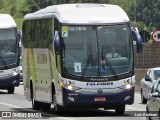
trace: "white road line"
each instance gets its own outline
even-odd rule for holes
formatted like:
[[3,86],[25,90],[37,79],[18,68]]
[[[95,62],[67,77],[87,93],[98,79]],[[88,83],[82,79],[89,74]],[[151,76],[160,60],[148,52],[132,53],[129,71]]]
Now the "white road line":
[[23,107],[16,106],[11,104],[0,102],[1,105],[3,105],[15,108],[21,108]]
[[57,117],[64,120],[76,120],[74,119],[62,117]]
[[139,111],[144,111],[144,109],[140,109],[132,107],[125,107],[128,109]]

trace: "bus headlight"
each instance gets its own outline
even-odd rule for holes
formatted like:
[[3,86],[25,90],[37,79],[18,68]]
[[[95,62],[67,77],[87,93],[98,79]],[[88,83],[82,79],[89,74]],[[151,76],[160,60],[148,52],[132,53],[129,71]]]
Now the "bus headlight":
[[69,85],[66,85],[63,81],[62,83],[61,81],[60,86],[66,88],[70,90],[73,90],[73,86]]
[[126,87],[126,89],[130,89],[132,87],[131,84],[127,84]]
[[70,90],[74,89],[73,88],[73,87],[69,85],[67,88]]
[[15,70],[12,74],[14,76],[16,76],[18,74]]
[[80,88],[74,86],[68,85],[67,88],[68,89],[73,91],[80,90]]

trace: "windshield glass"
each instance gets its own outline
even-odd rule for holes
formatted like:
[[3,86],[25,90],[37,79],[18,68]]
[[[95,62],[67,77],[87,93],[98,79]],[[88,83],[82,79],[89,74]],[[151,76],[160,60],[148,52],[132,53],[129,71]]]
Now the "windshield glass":
[[158,80],[159,77],[160,79],[160,70],[154,70],[154,80]]
[[63,56],[62,54],[63,60],[63,73],[72,75],[76,76],[91,77],[103,77],[117,75],[126,73],[132,70],[133,66],[133,50],[131,41],[130,30],[129,25],[124,24],[126,25],[103,26],[62,26],[62,36]]
[[18,46],[17,48],[16,35],[16,30],[14,29],[4,29],[0,30],[0,67],[3,67],[15,64],[17,59],[17,54],[18,56],[17,50]]

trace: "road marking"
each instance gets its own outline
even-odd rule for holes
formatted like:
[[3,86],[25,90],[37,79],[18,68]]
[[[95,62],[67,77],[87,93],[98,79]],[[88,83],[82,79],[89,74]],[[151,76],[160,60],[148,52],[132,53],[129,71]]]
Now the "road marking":
[[76,120],[74,119],[62,117],[57,117],[64,120]]
[[128,109],[139,111],[146,111],[144,109],[140,109],[132,107],[125,107]]
[[16,108],[23,108],[21,107],[17,106],[5,103],[1,102],[0,103],[0,104],[11,107]]

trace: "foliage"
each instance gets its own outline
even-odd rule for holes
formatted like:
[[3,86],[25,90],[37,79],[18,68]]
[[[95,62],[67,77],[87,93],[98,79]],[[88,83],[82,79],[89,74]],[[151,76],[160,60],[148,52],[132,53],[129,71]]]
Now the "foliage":
[[38,10],[46,7],[50,5],[58,4],[71,3],[106,3],[115,4],[119,5],[126,10],[127,10],[128,6],[133,0],[1,0],[0,3],[0,12],[3,13],[8,13],[14,16],[20,16],[20,15],[22,16],[29,12],[34,12]]
[[7,13],[12,15],[13,17],[18,18],[23,18],[27,13],[34,12],[38,10],[46,7],[50,5],[60,4],[69,3],[97,3],[114,4],[118,5],[124,9],[129,16],[129,17],[133,22],[130,24],[134,27],[138,27],[140,30],[146,28],[150,31],[151,29],[151,31],[156,28],[159,28],[160,26],[159,15],[160,17],[160,0],[0,0],[0,13]]
[[155,26],[154,28],[151,24],[147,25],[143,22],[141,21],[137,22],[133,21],[131,22],[131,26],[138,28],[139,31],[145,30],[150,32],[150,33],[155,30]]
[[15,21],[17,25],[18,30],[22,30],[22,25],[23,19],[21,18],[14,18]]
[[27,0],[2,0],[0,3],[1,3],[0,6],[0,13],[6,13],[10,14],[15,17],[23,17],[23,15],[31,11],[30,10],[28,3],[27,5]]
[[128,15],[129,10],[129,6],[133,4],[135,0],[109,0],[109,3],[118,5],[124,9],[127,13]]
[[134,12],[134,6],[133,2],[129,9],[130,13],[129,11],[129,15],[133,21],[133,18],[134,20],[133,16],[136,15],[137,21],[137,22],[142,21],[148,26],[153,26],[157,28],[158,27],[160,27],[160,23],[159,18],[160,14],[159,10],[160,12],[160,0],[137,0],[136,8],[136,12]]

